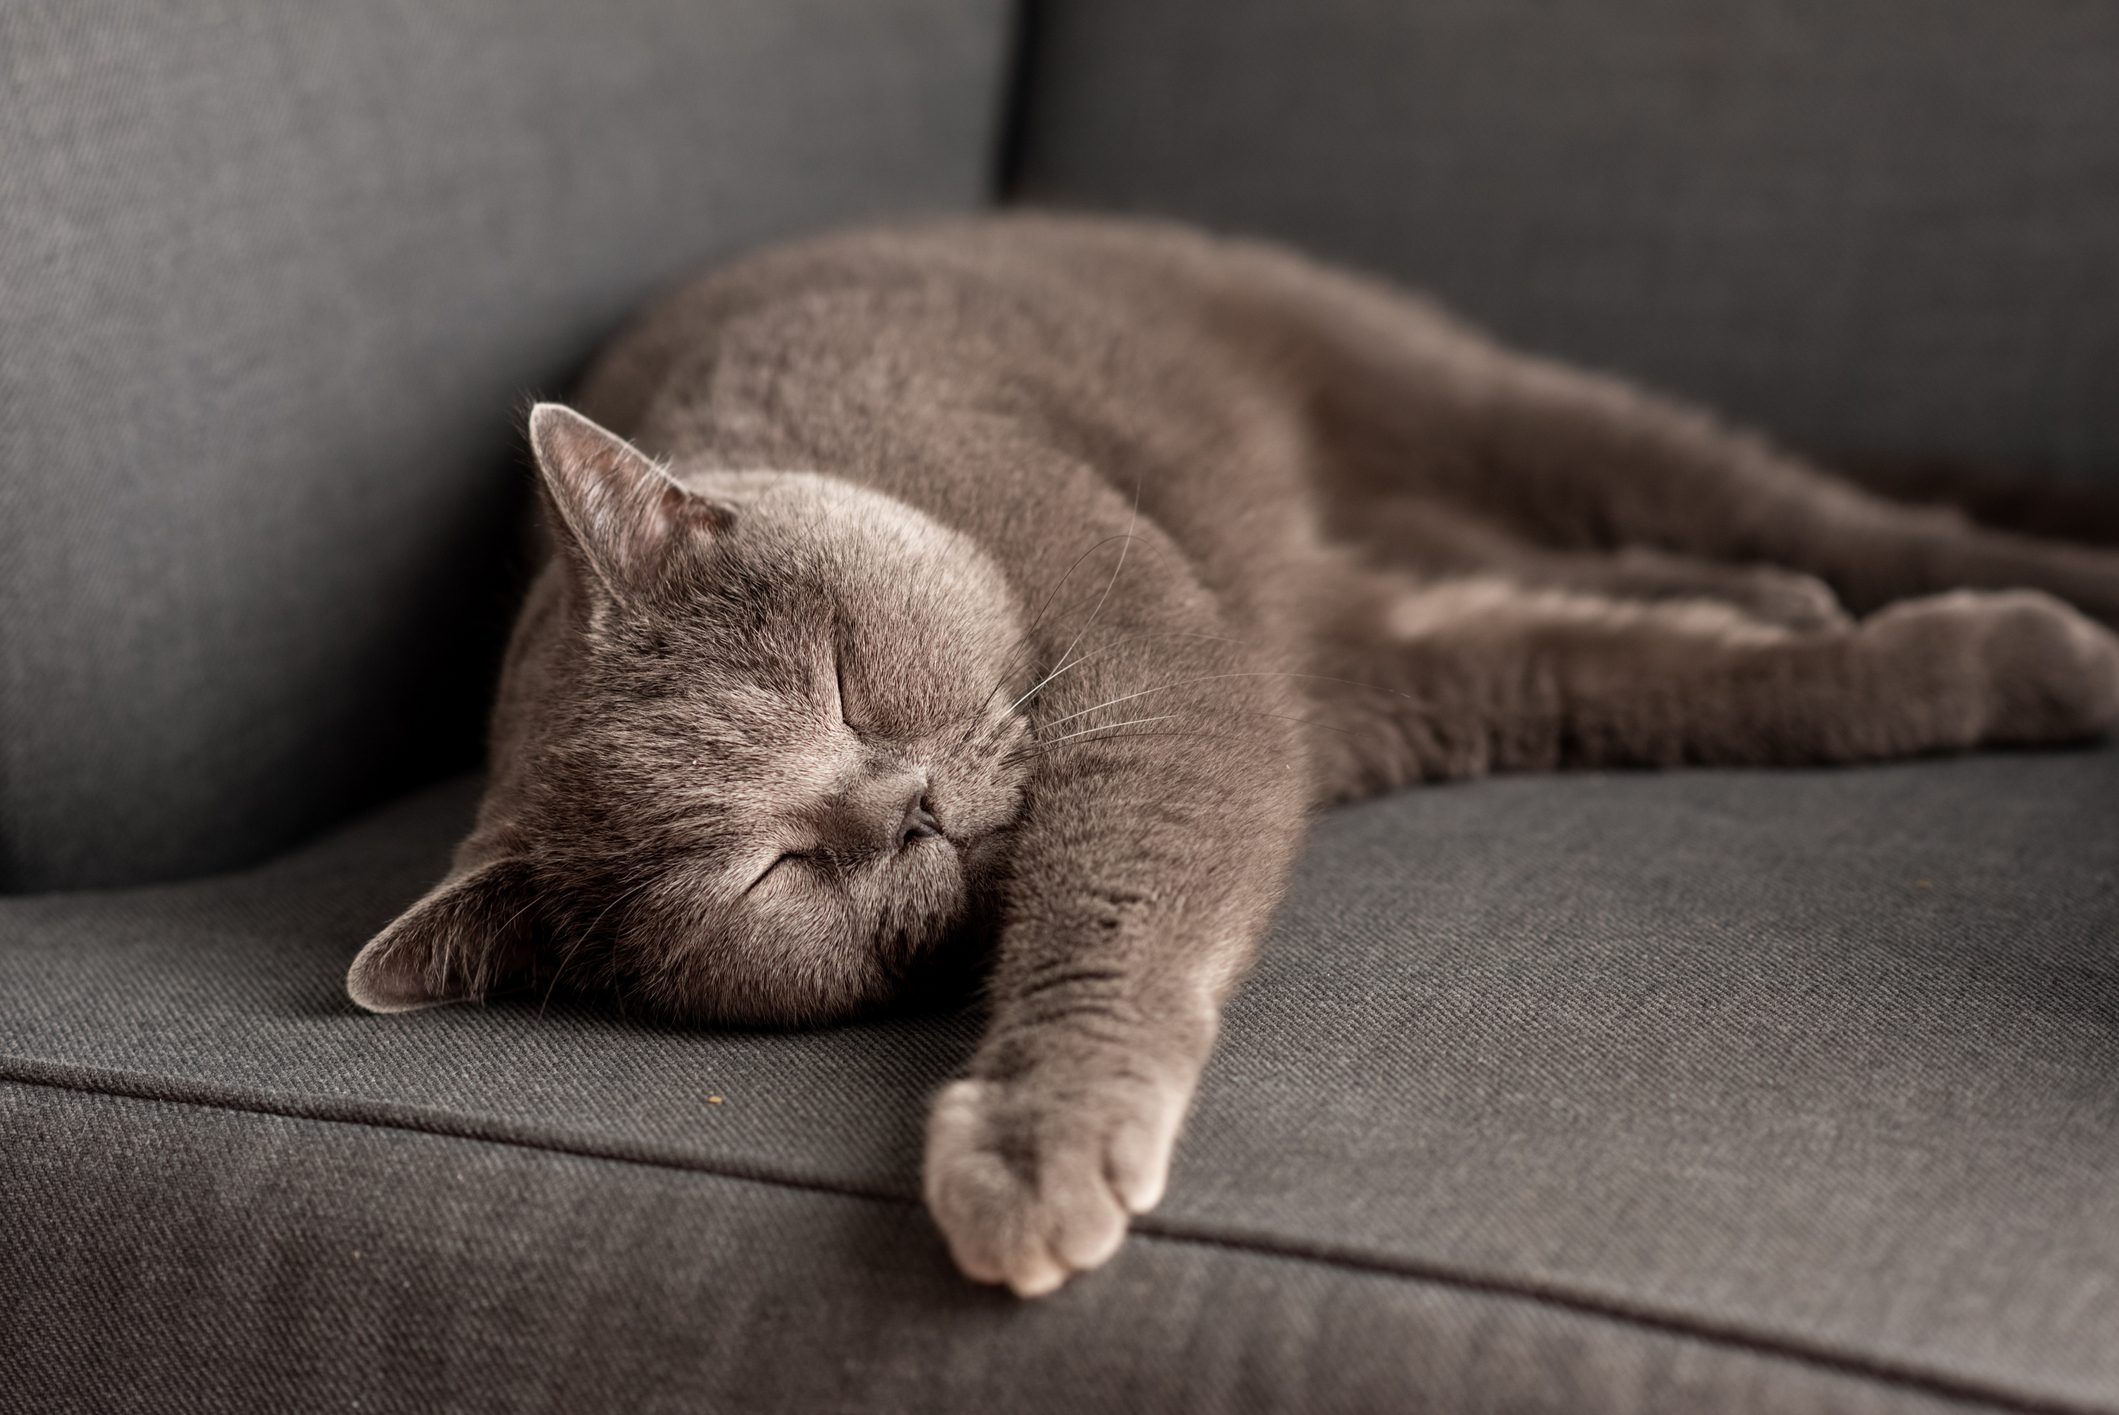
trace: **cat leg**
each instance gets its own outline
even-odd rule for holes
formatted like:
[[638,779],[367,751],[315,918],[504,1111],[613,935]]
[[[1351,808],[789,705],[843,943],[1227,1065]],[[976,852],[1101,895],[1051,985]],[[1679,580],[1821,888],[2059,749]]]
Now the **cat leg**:
[[1704,600],[1730,605],[1756,619],[1806,631],[1844,626],[1849,618],[1830,587],[1816,577],[1776,566],[1727,564],[1636,545],[1613,552],[1551,549],[1508,534],[1488,520],[1433,498],[1401,496],[1374,501],[1341,532],[1353,538],[1371,560],[1429,578],[1485,575],[1506,578],[1527,588],[1578,592],[1616,599],[1654,602]]
[[1322,799],[1349,800],[1418,781],[1475,777],[1489,772],[1584,767],[1822,764],[1872,761],[2006,743],[2045,743],[2088,739],[2119,724],[2119,639],[2059,601],[2036,591],[1961,592],[1904,601],[1855,626],[1803,635],[1706,603],[1651,605],[1521,588],[1501,581],[1472,579],[1429,586],[1380,606],[1365,649],[1326,652],[1312,694],[1327,728],[1315,739]]
[[1290,678],[1233,664],[1211,618],[1126,623],[1107,614],[1099,640],[1122,649],[1088,651],[1038,699],[1030,805],[1014,835],[1004,925],[988,985],[989,1026],[964,1075],[941,1091],[931,1114],[924,1163],[924,1195],[961,1271],[1036,1296],[1112,1256],[1131,1218],[1159,1202],[1179,1128],[1217,1031],[1220,1005],[1248,964],[1299,847],[1308,802],[1300,690]]
[[2045,590],[2108,624],[2119,625],[2119,553],[1982,526],[1954,507],[1908,505],[1871,494],[1749,433],[1729,428],[1707,414],[1609,378],[1518,355],[1496,354],[1482,371],[1475,405],[1483,478],[1460,478],[1458,491],[1535,537],[1559,545],[1640,545],[1727,562],[1770,563],[1813,574],[1830,585],[1850,608],[1865,613],[1895,600],[1957,588]]
[[1665,602],[1703,600],[1727,604],[1753,619],[1804,632],[1846,627],[1850,618],[1831,587],[1813,575],[1772,565],[1725,564],[1632,545],[1609,555],[1550,553],[1550,571],[1533,576],[1534,585],[1575,590],[1611,598]]
[[1518,352],[1418,296],[1369,278],[1320,267],[1269,247],[1238,244],[1230,252],[1246,271],[1237,295],[1268,312],[1298,367],[1308,367],[1312,427],[1327,452],[1317,470],[1328,522],[1339,535],[1396,493],[1440,497],[1533,542],[1561,550],[1614,550],[1635,546],[1735,565],[1773,565],[1815,576],[1858,614],[1909,597],[1960,588],[2044,590],[2119,628],[2119,553],[1978,524],[1957,507],[1915,507],[1873,495],[1675,398],[1653,395],[1625,381]]

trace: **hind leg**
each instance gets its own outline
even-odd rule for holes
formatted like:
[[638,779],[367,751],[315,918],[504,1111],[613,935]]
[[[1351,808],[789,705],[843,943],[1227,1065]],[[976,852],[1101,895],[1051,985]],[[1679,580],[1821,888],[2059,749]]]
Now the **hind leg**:
[[2090,738],[2119,724],[2119,639],[2058,601],[2037,592],[1957,593],[1906,601],[1853,626],[1802,635],[1711,603],[1643,604],[1552,591],[1527,591],[1505,581],[1475,578],[1431,585],[1376,604],[1357,645],[1322,652],[1312,693],[1321,727],[1316,739],[1322,798],[1343,801],[1419,781],[1570,767],[1824,764],[1879,760],[2006,743],[2047,743]]
[[2045,590],[2111,625],[2119,625],[2119,553],[1982,526],[1953,508],[1911,506],[1875,496],[1689,407],[1639,392],[1620,382],[1527,358],[1505,355],[1494,363],[1479,408],[1489,481],[1466,492],[1498,501],[1526,532],[1567,544],[1589,538],[1606,545],[1638,544],[1725,562],[1766,562],[1813,574],[1830,585],[1850,608],[1864,613],[1900,599],[1958,588]]
[[1229,295],[1267,307],[1295,365],[1310,369],[1313,428],[1330,453],[1317,470],[1327,523],[1333,534],[1361,542],[1373,518],[1404,495],[1444,502],[1555,552],[1619,551],[1632,547],[1736,566],[1768,565],[1815,576],[1858,614],[1907,598],[1959,588],[2043,590],[2119,627],[2119,552],[1979,525],[1955,508],[1909,506],[1865,491],[1679,400],[1650,394],[1622,381],[1517,352],[1423,300],[1377,281],[1322,269],[1266,248],[1242,248],[1246,283]]
[[1477,575],[1504,578],[1527,589],[1577,592],[1619,600],[1648,602],[1709,601],[1731,606],[1755,619],[1807,632],[1843,626],[1849,619],[1830,587],[1813,576],[1775,566],[1726,564],[1635,545],[1613,552],[1552,549],[1509,534],[1487,520],[1432,498],[1406,496],[1377,499],[1351,533],[1370,560],[1429,580]]

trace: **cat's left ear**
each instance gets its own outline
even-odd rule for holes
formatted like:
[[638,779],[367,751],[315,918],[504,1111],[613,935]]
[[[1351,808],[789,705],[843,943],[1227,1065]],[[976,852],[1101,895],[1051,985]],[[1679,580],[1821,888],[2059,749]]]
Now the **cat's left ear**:
[[730,518],[728,509],[690,492],[631,444],[564,405],[541,402],[532,409],[529,421],[531,443],[542,478],[574,550],[605,590],[624,600],[659,583],[673,549],[684,539],[724,529]]
[[531,881],[527,867],[510,857],[450,876],[408,909],[363,947],[347,973],[347,992],[354,1002],[373,1012],[395,1013],[477,998],[529,971],[534,957]]

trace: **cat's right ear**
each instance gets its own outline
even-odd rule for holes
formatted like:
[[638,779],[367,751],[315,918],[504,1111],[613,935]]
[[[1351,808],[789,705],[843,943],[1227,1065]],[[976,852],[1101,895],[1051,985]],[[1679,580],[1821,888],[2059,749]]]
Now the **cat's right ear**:
[[451,876],[420,899],[366,944],[349,969],[346,987],[351,1000],[369,1011],[391,1014],[486,996],[488,992],[529,972],[534,956],[529,869],[516,859],[506,858]]
[[529,414],[530,440],[540,473],[573,551],[604,589],[621,600],[638,596],[662,582],[673,552],[687,540],[726,528],[729,510],[687,490],[631,444],[569,408],[555,403],[538,403]]

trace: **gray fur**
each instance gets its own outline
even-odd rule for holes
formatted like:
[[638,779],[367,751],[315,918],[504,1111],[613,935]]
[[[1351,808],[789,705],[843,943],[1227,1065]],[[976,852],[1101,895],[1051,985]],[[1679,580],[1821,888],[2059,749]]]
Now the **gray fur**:
[[2090,618],[2119,622],[2119,553],[2011,534],[1867,494],[1693,409],[1508,350],[1416,297],[1261,246],[1152,225],[1017,215],[844,234],[760,255],[671,298],[608,352],[573,412],[543,404],[530,417],[555,551],[520,618],[495,716],[489,794],[449,878],[361,952],[348,986],[363,1006],[393,1011],[523,983],[612,989],[629,1004],[700,1022],[812,1023],[859,1013],[982,964],[992,1020],[967,1074],[939,1097],[928,1133],[927,1199],[963,1271],[1032,1295],[1106,1259],[1159,1192],[1223,999],[1249,962],[1316,806],[1414,782],[1574,766],[1829,763],[2094,736],[2119,720],[2119,642]]

